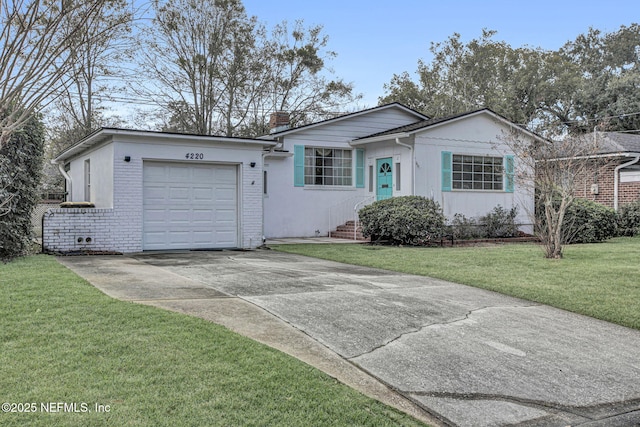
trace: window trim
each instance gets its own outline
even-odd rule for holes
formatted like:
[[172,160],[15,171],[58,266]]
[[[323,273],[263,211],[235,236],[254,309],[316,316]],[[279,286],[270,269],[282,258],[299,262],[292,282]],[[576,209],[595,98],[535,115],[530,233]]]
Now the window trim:
[[[442,192],[481,192],[510,193],[514,192],[514,168],[515,156],[511,155],[503,155],[472,153],[456,153],[448,151],[442,151]],[[456,179],[453,174],[471,174],[471,179],[465,180],[464,177]],[[484,180],[486,175],[500,176],[500,182],[496,179],[492,180]],[[487,167],[491,168],[498,165],[501,169],[500,172],[487,171]],[[478,181],[474,179],[478,174],[482,174],[482,180]],[[466,184],[472,186],[472,188],[455,188]],[[475,163],[478,157],[484,158],[481,164]],[[484,159],[493,158],[495,163],[490,164]],[[471,162],[465,162],[465,157],[472,157]],[[473,188],[477,182],[483,188]],[[454,162],[457,157],[462,157],[462,161]],[[478,166],[482,166],[482,170],[476,170]],[[496,163],[495,159],[500,159],[500,163]],[[471,170],[464,170],[466,165]],[[486,188],[488,183],[493,188]],[[495,188],[498,183],[501,188]],[[457,169],[454,164],[459,167]]]

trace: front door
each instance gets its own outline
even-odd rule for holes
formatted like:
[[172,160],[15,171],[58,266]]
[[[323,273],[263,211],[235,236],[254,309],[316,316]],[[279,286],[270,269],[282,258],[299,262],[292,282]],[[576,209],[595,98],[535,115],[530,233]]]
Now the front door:
[[392,197],[392,158],[385,158],[381,159],[377,159],[376,165],[377,169],[377,177],[376,200],[382,200],[387,199]]

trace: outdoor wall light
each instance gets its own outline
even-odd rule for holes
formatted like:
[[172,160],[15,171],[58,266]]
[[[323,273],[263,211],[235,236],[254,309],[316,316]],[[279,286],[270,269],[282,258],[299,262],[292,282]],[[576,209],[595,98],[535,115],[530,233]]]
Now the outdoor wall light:
[[250,165],[253,169],[256,165],[256,162],[251,162]]
[[125,162],[130,162],[131,158],[130,156],[125,156],[124,159]]

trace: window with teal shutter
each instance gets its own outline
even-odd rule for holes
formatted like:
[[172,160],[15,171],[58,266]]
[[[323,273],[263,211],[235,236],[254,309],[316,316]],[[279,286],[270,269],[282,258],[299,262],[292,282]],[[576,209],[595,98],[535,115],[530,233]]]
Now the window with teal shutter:
[[305,160],[305,147],[302,145],[294,145],[294,186],[299,187],[304,187]]
[[505,192],[514,192],[514,187],[515,165],[515,159],[513,155],[507,155],[504,160],[505,176]]
[[444,151],[441,153],[442,157],[442,191],[447,191],[447,192],[452,190],[452,152]]
[[356,174],[356,188],[364,188],[364,149],[356,149],[356,170],[355,168]]

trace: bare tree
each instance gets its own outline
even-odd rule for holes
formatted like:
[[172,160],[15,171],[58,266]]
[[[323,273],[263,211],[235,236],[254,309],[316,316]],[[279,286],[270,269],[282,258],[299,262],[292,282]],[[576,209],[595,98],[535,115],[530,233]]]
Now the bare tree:
[[268,32],[254,17],[248,17],[240,0],[169,0],[164,3],[154,0],[155,17],[147,38],[147,49],[141,56],[145,80],[136,84],[133,90],[139,96],[155,103],[170,114],[167,129],[200,134],[252,135],[263,126],[269,113],[280,110],[291,111],[292,121],[300,123],[323,116],[353,101],[352,86],[339,79],[328,80],[327,76],[332,73],[326,63],[336,55],[326,49],[328,39],[319,26],[305,28],[300,21],[290,28],[284,22]]
[[[87,36],[81,33],[81,28],[87,25],[92,25],[99,21],[106,0],[66,0],[61,2],[53,0],[0,0],[0,18],[2,25],[0,32],[0,148],[8,140],[13,132],[22,126],[37,109],[53,101],[69,79],[68,74],[76,58],[69,53],[87,42]],[[65,32],[64,28],[72,29]]]
[[[93,131],[102,124],[103,101],[110,99],[112,93],[117,90],[114,80],[120,81],[125,77],[123,69],[124,52],[130,47],[130,34],[134,13],[126,0],[104,0],[103,12],[100,20],[93,22],[83,22],[78,25],[71,22],[72,27],[66,26],[62,29],[70,38],[75,34],[86,41],[69,48],[70,65],[64,80],[65,84],[61,94],[54,106],[58,112],[69,117],[73,126],[85,135]],[[91,5],[84,5],[85,9]]]
[[523,138],[521,132],[514,131],[502,139],[516,155],[519,163],[516,178],[520,186],[529,185],[528,190],[535,195],[535,212],[531,212],[535,233],[541,240],[546,257],[556,259],[563,258],[563,246],[571,240],[570,229],[566,220],[566,214],[584,183],[585,177],[594,170],[605,166],[608,157],[599,155],[601,149],[600,140],[592,135],[586,135],[573,137],[567,136],[545,142],[539,140],[532,143],[530,139]]

